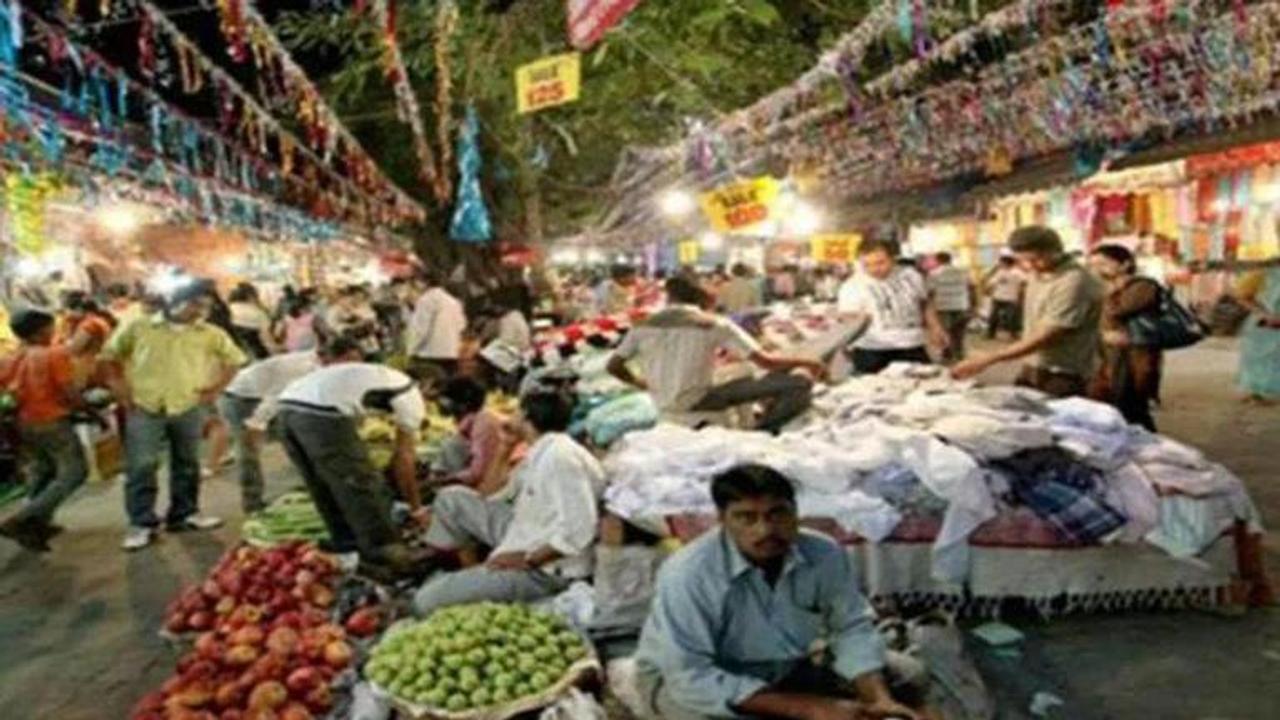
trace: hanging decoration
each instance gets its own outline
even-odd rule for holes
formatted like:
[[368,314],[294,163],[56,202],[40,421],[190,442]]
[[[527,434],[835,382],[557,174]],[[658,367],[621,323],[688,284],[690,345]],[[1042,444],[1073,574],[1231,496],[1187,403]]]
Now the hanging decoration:
[[453,0],[443,0],[437,8],[434,42],[435,69],[437,84],[434,108],[437,119],[437,139],[440,149],[440,170],[437,174],[435,188],[437,198],[444,202],[452,192],[449,169],[453,161],[452,117],[451,106],[452,82],[452,65],[451,50],[453,38],[457,30],[459,15],[458,7]]
[[450,237],[457,242],[484,243],[491,239],[492,231],[489,213],[483,198],[479,175],[482,163],[478,141],[479,124],[474,107],[469,107],[459,133],[457,150],[459,171],[458,191],[450,229]]
[[246,43],[247,30],[243,13],[243,4],[246,0],[218,0],[217,4],[220,18],[220,29],[227,42],[227,54],[234,62],[241,63],[245,62],[248,58]]
[[[441,176],[447,174],[437,169],[434,153],[428,140],[421,110],[396,38],[396,18],[394,0],[372,0],[370,7],[374,21],[382,35],[383,43],[382,60],[386,77],[391,82],[396,102],[397,118],[411,129],[414,151],[418,161],[420,179],[436,193],[436,197],[442,201],[447,201],[449,194],[446,190],[441,196],[441,188],[447,184],[447,179],[442,183]],[[442,73],[437,67],[437,75]],[[445,167],[442,160],[441,169]]]
[[567,0],[566,5],[569,43],[576,49],[586,51],[602,39],[605,33],[620,22],[639,4],[640,0]]
[[55,177],[48,173],[36,173],[20,172],[7,174],[5,178],[5,210],[9,220],[15,247],[20,254],[31,256],[38,255],[43,252],[47,244],[45,228],[46,209],[49,200],[59,189]]

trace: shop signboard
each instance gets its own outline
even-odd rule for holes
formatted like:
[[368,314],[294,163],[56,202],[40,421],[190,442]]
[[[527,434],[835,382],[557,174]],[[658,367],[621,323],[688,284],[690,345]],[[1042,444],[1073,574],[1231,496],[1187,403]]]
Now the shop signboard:
[[717,232],[729,232],[740,231],[768,220],[779,191],[779,182],[768,175],[757,178],[733,182],[719,187],[701,196],[700,203],[708,220]]
[[856,253],[863,237],[857,233],[825,233],[811,236],[811,249],[812,257],[816,262],[832,263],[853,262],[856,258]]
[[548,57],[517,67],[516,74],[517,108],[520,114],[530,113],[579,100],[581,81],[581,65],[579,52],[571,52]]
[[569,42],[573,47],[584,51],[595,45],[607,31],[617,24],[639,4],[640,0],[566,0]]

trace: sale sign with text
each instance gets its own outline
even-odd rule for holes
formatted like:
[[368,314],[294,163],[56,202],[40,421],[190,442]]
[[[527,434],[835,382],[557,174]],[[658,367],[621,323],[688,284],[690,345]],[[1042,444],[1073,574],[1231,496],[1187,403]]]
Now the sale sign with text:
[[552,56],[518,67],[516,71],[517,106],[519,114],[524,114],[575,101],[580,97],[581,73],[580,53],[573,52]]
[[722,186],[702,195],[700,201],[703,210],[712,226],[719,232],[731,232],[745,229],[769,219],[771,207],[778,195],[779,185],[777,179],[767,176],[739,181]]
[[618,23],[639,4],[639,0],[566,0],[569,40],[571,45],[580,50],[587,50],[598,42],[608,30]]
[[847,233],[841,234],[828,233],[813,235],[811,239],[812,259],[818,262],[829,263],[837,263],[852,262],[856,257],[857,250],[862,240],[861,235],[856,233]]

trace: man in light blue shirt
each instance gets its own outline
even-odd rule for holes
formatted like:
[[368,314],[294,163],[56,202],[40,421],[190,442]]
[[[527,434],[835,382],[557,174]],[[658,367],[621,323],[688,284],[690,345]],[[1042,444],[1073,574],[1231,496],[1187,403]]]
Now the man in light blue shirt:
[[[885,650],[870,609],[858,589],[848,557],[839,545],[822,535],[799,530],[794,490],[787,478],[764,466],[743,464],[715,477],[711,490],[722,524],[673,556],[660,571],[654,605],[642,633],[637,654],[642,690],[658,715],[669,720],[715,717],[765,716],[801,720],[861,720],[865,718],[927,718],[892,699],[884,676]],[[818,653],[830,663],[813,662]],[[814,653],[824,640],[825,651]]]

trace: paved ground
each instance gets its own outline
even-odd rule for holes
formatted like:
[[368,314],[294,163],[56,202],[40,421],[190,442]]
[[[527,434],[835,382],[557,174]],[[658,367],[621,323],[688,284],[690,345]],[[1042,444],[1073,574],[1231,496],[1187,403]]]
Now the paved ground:
[[[230,527],[214,534],[167,537],[154,549],[130,556],[117,549],[123,522],[119,485],[95,485],[78,494],[59,517],[68,530],[51,555],[37,557],[0,545],[0,720],[109,720],[124,717],[135,698],[164,679],[177,657],[156,634],[165,605],[183,585],[199,578],[237,534]],[[1011,660],[984,653],[979,661],[1000,694],[1003,718],[1023,718],[1035,692],[1052,691],[1067,702],[1051,716],[1073,720],[1275,720],[1280,710],[1280,610],[1271,609],[1232,619],[1192,612],[1088,617],[1051,622],[1014,621],[1029,636],[1021,657]],[[1244,408],[1235,402],[1231,384],[1235,358],[1231,343],[1216,341],[1172,356],[1168,373],[1167,402],[1158,419],[1169,434],[1199,445],[1245,478],[1266,518],[1280,519],[1280,473],[1277,469],[1280,410]],[[208,511],[238,518],[236,487],[228,480],[214,480],[205,492]],[[1280,579],[1280,536],[1271,536],[1266,553],[1272,576]]]

